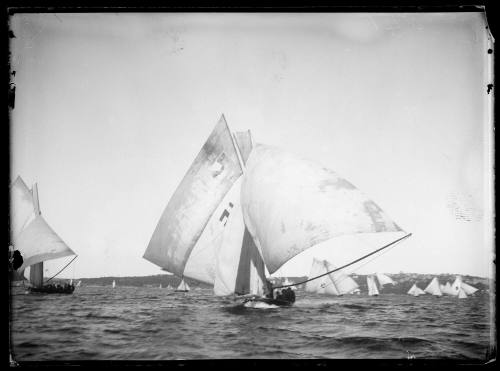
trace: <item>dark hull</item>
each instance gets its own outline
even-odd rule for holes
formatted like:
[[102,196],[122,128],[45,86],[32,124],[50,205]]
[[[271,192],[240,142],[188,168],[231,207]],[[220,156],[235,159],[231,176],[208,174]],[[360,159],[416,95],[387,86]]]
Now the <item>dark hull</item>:
[[44,287],[31,287],[30,286],[29,291],[34,293],[55,294],[72,294],[75,288],[74,286],[55,288],[57,287],[42,286]]
[[269,305],[284,306],[289,306],[293,305],[293,302],[289,301],[282,300],[278,299],[262,298],[255,298],[251,299],[245,300],[245,302],[262,302]]
[[189,290],[176,290],[173,292],[189,292]]

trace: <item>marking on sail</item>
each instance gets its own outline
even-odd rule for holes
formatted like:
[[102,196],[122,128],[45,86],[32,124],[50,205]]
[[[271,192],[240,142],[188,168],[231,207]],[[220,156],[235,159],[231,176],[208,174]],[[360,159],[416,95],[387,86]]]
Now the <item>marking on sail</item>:
[[226,156],[224,152],[222,152],[217,158],[214,163],[210,166],[209,170],[212,172],[212,176],[215,178],[216,177],[222,173],[224,169],[224,166],[223,162]]
[[[230,213],[226,207],[221,215],[219,219],[220,222],[223,222],[224,227],[225,226],[229,217]],[[232,208],[233,208],[233,205],[230,201],[229,203],[229,207]]]

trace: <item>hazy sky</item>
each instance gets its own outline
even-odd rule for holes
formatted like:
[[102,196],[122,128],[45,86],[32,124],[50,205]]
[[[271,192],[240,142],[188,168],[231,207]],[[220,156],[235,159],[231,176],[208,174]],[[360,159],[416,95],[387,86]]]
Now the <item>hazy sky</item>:
[[[145,275],[161,273],[160,268],[141,258],[168,200],[223,113],[233,131],[250,129],[255,141],[276,146],[317,161],[349,180],[382,207],[412,237],[361,269],[360,273],[378,270],[388,272],[457,273],[489,276],[492,246],[491,129],[487,92],[490,36],[482,13],[338,14],[222,14],[209,13],[83,14],[15,14],[11,19],[11,47],[16,99],[11,118],[11,177],[21,176],[29,186],[38,182],[41,211],[47,222],[80,257],[61,276],[82,277]],[[308,275],[313,253],[301,260],[295,259],[285,266],[287,274]],[[46,264],[48,276],[60,269],[69,257]],[[331,241],[342,252],[344,240]]]

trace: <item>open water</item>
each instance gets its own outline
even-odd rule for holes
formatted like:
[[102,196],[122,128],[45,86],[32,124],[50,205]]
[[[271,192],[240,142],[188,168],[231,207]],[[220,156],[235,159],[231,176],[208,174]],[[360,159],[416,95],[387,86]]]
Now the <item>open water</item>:
[[226,298],[214,297],[211,290],[195,289],[187,293],[175,293],[168,289],[128,287],[78,287],[72,295],[50,294],[26,294],[22,288],[16,288],[11,299],[11,353],[16,361],[105,360],[144,360],[266,358],[388,358],[405,359],[409,357],[433,359],[485,360],[490,340],[490,318],[489,295],[478,294],[462,300],[452,297],[411,296],[390,294],[373,297],[358,295],[338,297],[325,297],[298,291],[294,306],[268,309],[246,308]]

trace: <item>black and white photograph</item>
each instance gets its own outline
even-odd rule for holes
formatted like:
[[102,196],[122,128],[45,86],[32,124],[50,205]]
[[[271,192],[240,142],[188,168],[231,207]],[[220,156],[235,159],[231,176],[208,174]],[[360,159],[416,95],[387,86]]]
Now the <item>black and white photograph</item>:
[[11,366],[90,361],[275,360],[383,359],[404,361],[437,360],[484,365],[496,359],[494,136],[494,38],[484,6],[456,11],[309,11],[303,12],[159,11],[27,11],[17,7],[8,12],[9,92],[9,180],[9,354]]

